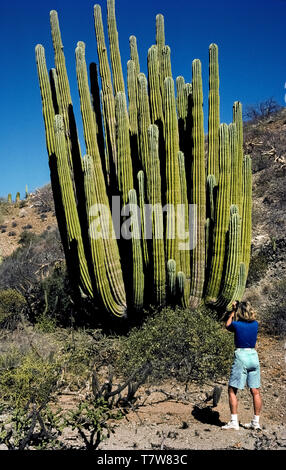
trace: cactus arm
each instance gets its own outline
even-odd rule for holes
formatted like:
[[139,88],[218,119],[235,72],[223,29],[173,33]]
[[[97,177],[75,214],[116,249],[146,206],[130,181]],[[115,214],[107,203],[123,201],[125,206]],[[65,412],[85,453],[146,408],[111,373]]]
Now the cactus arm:
[[183,308],[186,308],[188,305],[189,294],[188,297],[185,292],[186,278],[185,273],[181,271],[180,270],[177,274],[177,295],[179,302]]
[[171,259],[169,259],[167,263],[167,269],[168,277],[167,275],[168,285],[168,291],[169,303],[174,303],[176,298],[176,264],[175,260]]

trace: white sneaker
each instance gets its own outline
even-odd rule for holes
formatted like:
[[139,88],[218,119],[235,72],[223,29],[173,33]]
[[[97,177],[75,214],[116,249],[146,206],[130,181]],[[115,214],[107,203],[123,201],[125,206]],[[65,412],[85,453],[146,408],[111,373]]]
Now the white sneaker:
[[239,430],[239,426],[238,422],[234,421],[229,421],[226,425],[222,426],[222,429],[228,430],[229,429]]
[[248,429],[261,430],[260,424],[252,421],[249,423],[244,424],[244,428]]

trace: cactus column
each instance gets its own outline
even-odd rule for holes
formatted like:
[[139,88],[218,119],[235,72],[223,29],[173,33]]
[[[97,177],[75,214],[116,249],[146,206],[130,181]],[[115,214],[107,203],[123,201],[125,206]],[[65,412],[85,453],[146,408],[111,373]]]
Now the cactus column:
[[140,218],[140,211],[138,215],[137,197],[136,192],[133,188],[129,192],[129,204],[131,205],[132,217],[132,247],[133,261],[132,265],[133,273],[133,304],[136,310],[139,310],[143,308],[144,296],[144,283],[143,260],[141,242],[140,226],[139,222]]
[[203,96],[201,70],[201,63],[197,58],[192,65],[192,74],[193,78],[192,83],[193,107],[193,131],[192,135],[193,149],[192,178],[192,203],[196,205],[196,220],[193,229],[194,243],[194,247],[192,255],[191,284],[191,296],[190,301],[192,306],[197,306],[201,300],[203,292],[205,273],[205,234],[206,212],[206,185],[205,166],[204,143],[203,103]]
[[129,122],[125,95],[123,92],[119,91],[116,96],[115,101],[115,106],[117,126],[117,144],[118,166],[118,181],[119,189],[122,195],[123,205],[127,204],[129,191],[134,187],[133,180],[133,173],[131,157],[131,152],[129,130]]
[[217,44],[211,44],[209,47],[209,107],[208,130],[208,145],[209,149],[208,160],[208,174],[212,174],[216,177],[216,181],[218,181],[219,173],[219,136],[220,114],[219,81],[218,51]]
[[92,297],[94,296],[92,285],[84,251],[80,225],[72,180],[69,168],[65,135],[64,121],[62,115],[56,115],[54,123],[55,129],[55,151],[57,162],[57,167],[59,182],[61,188],[63,204],[66,217],[68,237],[68,241],[70,249],[74,245],[76,248],[76,255],[78,259],[80,283],[83,292]]
[[237,205],[240,214],[242,214],[242,197],[243,175],[242,176],[243,168],[243,159],[244,155],[243,144],[243,132],[242,109],[242,105],[240,102],[236,101],[233,106],[233,123],[235,124],[237,137],[234,145],[236,145],[237,149],[234,148],[233,161],[236,162],[234,166],[234,172],[236,180],[235,182],[237,190],[235,195],[236,201],[235,199],[230,202]]
[[174,83],[172,77],[167,77],[164,82],[164,97],[163,101],[164,107],[164,134],[166,150],[166,183],[167,189],[166,196],[166,200],[168,208],[166,236],[166,255],[168,260],[173,259],[176,263],[177,270],[180,271],[181,267],[177,233],[177,212],[178,204],[181,204],[181,193],[180,178],[178,164],[179,139],[177,115],[176,114],[176,108],[174,87]]
[[114,182],[115,176],[113,173],[116,172],[117,166],[116,136],[115,106],[111,74],[108,59],[107,50],[106,46],[102,21],[101,7],[98,5],[94,5],[94,19],[97,44],[97,48],[102,89],[102,98],[104,113],[104,118],[106,126],[106,151],[107,167],[110,172],[111,183]]
[[208,280],[206,301],[211,303],[216,302],[220,291],[225,256],[226,236],[229,227],[230,207],[230,180],[231,170],[229,148],[229,130],[227,124],[220,124],[220,173],[218,185],[218,192],[216,204],[216,216],[213,237],[213,245],[210,275]]
[[119,48],[118,34],[117,30],[115,12],[115,0],[107,0],[107,9],[108,31],[110,48],[110,52],[112,69],[114,90],[115,95],[120,91],[125,93],[125,89],[122,70],[121,60]]
[[222,286],[221,292],[218,299],[217,305],[223,306],[224,308],[233,301],[238,299],[234,298],[238,282],[239,272],[239,268],[241,256],[241,222],[240,217],[237,206],[231,204],[230,211],[229,240],[228,245],[228,252],[226,253],[227,259],[226,266],[226,270]]
[[148,129],[149,154],[150,156],[150,172],[149,186],[150,202],[153,206],[152,219],[152,241],[153,263],[153,280],[155,304],[164,305],[166,298],[166,269],[165,260],[164,241],[163,220],[163,216],[161,194],[161,180],[159,154],[159,133],[157,125],[151,124]]
[[241,245],[242,257],[241,261],[244,263],[246,272],[246,279],[248,273],[250,261],[251,247],[252,218],[251,213],[252,215],[252,161],[250,155],[245,155],[243,163],[243,186],[242,209],[242,222]]

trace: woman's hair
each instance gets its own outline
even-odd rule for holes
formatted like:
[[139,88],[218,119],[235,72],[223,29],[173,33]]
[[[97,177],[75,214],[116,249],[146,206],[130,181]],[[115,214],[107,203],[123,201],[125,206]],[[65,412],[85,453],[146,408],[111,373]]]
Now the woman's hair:
[[241,302],[237,301],[236,303],[235,316],[235,320],[243,320],[241,321],[251,322],[255,320],[257,315],[253,308],[252,308],[250,303],[249,301]]

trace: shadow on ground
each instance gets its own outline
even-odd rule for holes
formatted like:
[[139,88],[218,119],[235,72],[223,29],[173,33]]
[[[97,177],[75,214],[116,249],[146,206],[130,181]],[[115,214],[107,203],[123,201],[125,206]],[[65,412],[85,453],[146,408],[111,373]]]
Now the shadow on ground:
[[192,416],[197,420],[204,424],[214,425],[219,427],[226,423],[221,422],[218,411],[215,411],[209,406],[202,408],[198,407],[200,406],[195,405],[192,411]]

